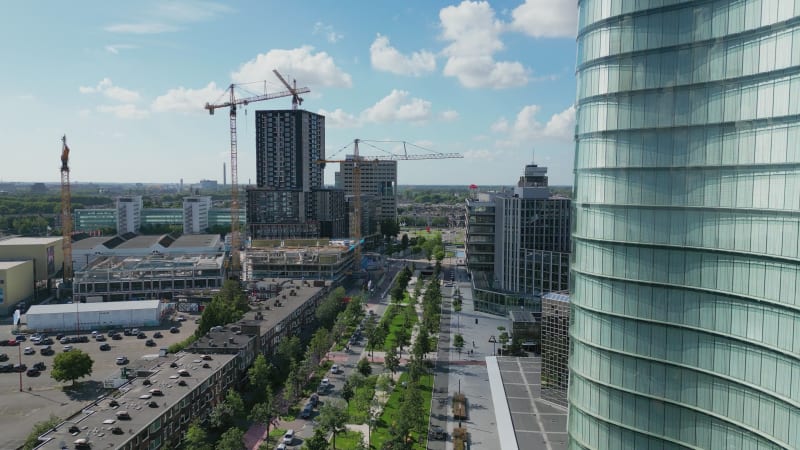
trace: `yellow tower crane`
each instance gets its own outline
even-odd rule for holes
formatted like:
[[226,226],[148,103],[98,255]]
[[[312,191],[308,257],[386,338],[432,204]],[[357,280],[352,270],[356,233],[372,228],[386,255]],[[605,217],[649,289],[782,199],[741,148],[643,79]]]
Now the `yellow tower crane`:
[[62,218],[63,252],[64,261],[63,266],[63,281],[66,286],[73,277],[71,236],[72,232],[71,199],[70,186],[69,150],[65,135],[62,136],[61,173],[61,214]]
[[[293,97],[293,103],[299,100],[299,93],[307,93],[311,90],[306,87],[298,88],[272,93],[268,93],[242,98],[237,98],[235,88],[239,85],[231,84],[228,89],[229,97],[227,101],[213,104],[206,103],[205,108],[212,116],[217,108],[229,108],[230,114],[229,124],[230,128],[231,186],[231,260],[230,273],[232,277],[238,278],[241,268],[241,263],[239,254],[241,245],[239,223],[238,153],[237,148],[237,107],[256,102],[291,96]],[[281,81],[286,82],[275,70]]]
[[[376,163],[380,161],[417,160],[463,158],[463,155],[456,153],[441,153],[428,150],[405,141],[368,140],[357,139],[353,140],[354,159],[322,159],[315,161],[319,164],[332,163],[349,164],[353,163],[353,216],[351,222],[350,234],[355,242],[354,253],[354,260],[355,272],[361,271],[361,260],[362,232],[361,228],[362,222],[361,187],[361,165],[368,163]],[[365,143],[388,154],[375,156],[361,157],[359,153],[359,143]],[[403,145],[403,153],[398,155],[378,148],[369,143],[391,143]],[[408,154],[407,147],[410,145],[427,151],[430,153],[418,154]]]

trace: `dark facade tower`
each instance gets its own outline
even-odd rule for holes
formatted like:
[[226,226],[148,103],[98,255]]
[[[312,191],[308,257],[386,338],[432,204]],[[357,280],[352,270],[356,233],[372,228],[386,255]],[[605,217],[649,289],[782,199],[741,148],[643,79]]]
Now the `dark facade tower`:
[[299,190],[309,193],[313,188],[324,188],[324,166],[315,162],[325,158],[325,117],[308,111],[300,110],[267,110],[256,112],[256,147],[257,187],[276,190]]

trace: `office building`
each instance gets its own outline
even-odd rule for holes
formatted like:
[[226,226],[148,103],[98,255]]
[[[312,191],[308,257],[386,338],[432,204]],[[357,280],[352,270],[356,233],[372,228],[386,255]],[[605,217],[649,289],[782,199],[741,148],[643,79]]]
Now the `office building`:
[[116,201],[117,230],[117,234],[134,233],[138,233],[141,226],[141,215],[143,203],[141,196],[126,196],[124,197],[118,197]]
[[767,449],[800,448],[800,289],[798,241],[800,230],[800,146],[800,5],[790,1],[617,1],[581,0],[579,4],[575,227],[574,239],[569,407],[570,448],[648,448]]
[[571,199],[553,194],[548,186],[547,168],[528,164],[516,187],[502,192],[478,194],[477,199],[468,198],[466,205],[467,224],[466,247],[466,264],[472,275],[476,309],[494,314],[505,315],[511,310],[524,309],[538,314],[541,310],[541,294],[569,289],[570,228]]
[[[361,157],[360,165],[361,191],[362,195],[370,195],[378,200],[378,222],[388,220],[397,221],[397,205],[398,201],[396,193],[397,181],[397,161],[379,160],[367,160]],[[347,195],[354,195],[354,180],[353,173],[355,165],[355,155],[346,155],[346,162],[340,163],[340,171],[336,173],[336,188],[344,190]]]
[[314,188],[324,188],[324,165],[316,162],[325,158],[325,117],[305,110],[256,110],[256,157],[257,187],[262,188],[270,188],[276,190],[300,190],[307,192]]
[[198,234],[205,233],[209,227],[209,213],[211,205],[211,197],[205,196],[192,196],[183,198],[183,234]]
[[567,409],[568,401],[567,397],[569,373],[568,363],[569,351],[569,323],[570,311],[569,294],[565,292],[552,292],[542,296],[541,333],[541,395],[543,399]]
[[[74,220],[75,230],[87,232],[100,231],[107,228],[117,229],[117,218],[115,209],[109,208],[107,209],[75,209],[74,214]],[[183,208],[142,208],[141,213],[141,224],[158,226],[169,225],[182,225],[185,219]],[[208,213],[208,228],[219,227],[230,230],[231,213],[229,208],[209,208]],[[246,213],[244,209],[239,209],[240,223],[246,223]]]

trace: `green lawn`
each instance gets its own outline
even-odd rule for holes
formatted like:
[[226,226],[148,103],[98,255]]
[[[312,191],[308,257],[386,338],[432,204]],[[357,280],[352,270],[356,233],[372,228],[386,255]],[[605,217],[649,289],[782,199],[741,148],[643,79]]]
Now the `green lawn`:
[[[385,341],[384,350],[389,351],[397,346],[397,333],[402,329],[408,329],[409,331],[418,320],[415,308],[413,304],[410,304],[403,307],[393,318],[390,324],[389,333]],[[404,323],[404,317],[405,315],[403,311],[407,311],[411,320],[410,324],[407,328]]]
[[375,385],[377,381],[377,375],[373,375],[366,378],[365,385],[357,389],[355,394],[347,406],[347,411],[349,419],[349,423],[365,423],[368,418],[368,413],[364,410],[369,411],[369,404],[364,405],[355,400],[360,397],[367,398],[371,400],[374,396],[375,392]]
[[342,450],[350,450],[355,449],[358,443],[363,441],[363,435],[359,432],[349,431],[349,430],[342,433],[339,433],[336,438],[336,444],[335,449]]
[[[371,440],[373,448],[379,449],[389,438],[389,430],[399,414],[400,410],[400,400],[402,389],[398,387],[394,390],[385,406],[382,414],[372,432],[372,436]],[[419,413],[425,417],[427,422],[430,412],[430,405],[432,397],[433,381],[433,374],[427,374],[420,378],[419,388],[423,398],[423,410]],[[427,445],[427,438],[420,444],[417,440],[419,436],[416,432],[410,435],[415,438],[414,450],[425,450]],[[401,386],[403,381],[407,381],[408,377],[408,373],[402,373],[397,386]]]

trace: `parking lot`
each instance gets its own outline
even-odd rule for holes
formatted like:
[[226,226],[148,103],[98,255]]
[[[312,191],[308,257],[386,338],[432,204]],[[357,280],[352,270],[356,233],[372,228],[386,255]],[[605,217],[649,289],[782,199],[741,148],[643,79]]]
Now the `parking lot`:
[[[165,322],[159,327],[141,328],[148,338],[139,339],[135,336],[124,336],[119,341],[108,338],[106,329],[101,331],[106,337],[105,342],[97,342],[91,335],[91,330],[85,330],[80,334],[88,337],[88,342],[67,344],[90,355],[94,362],[92,375],[79,380],[80,389],[62,389],[67,383],[58,383],[50,377],[54,355],[42,356],[40,352],[44,345],[35,345],[29,340],[20,343],[20,347],[14,346],[0,347],[0,353],[8,354],[9,360],[0,364],[24,364],[30,369],[36,362],[43,362],[47,368],[38,376],[31,377],[23,373],[0,373],[0,431],[4,447],[15,448],[21,445],[34,424],[47,419],[52,413],[62,419],[82,409],[83,405],[103,394],[103,380],[118,377],[121,367],[115,363],[118,356],[125,356],[131,361],[127,366],[147,365],[147,360],[157,359],[160,350],[184,339],[194,332],[197,326],[194,321],[199,315],[180,313],[188,320],[181,322],[174,321]],[[14,327],[5,321],[0,327],[0,339],[14,339]],[[64,344],[59,343],[54,334],[49,336],[55,340],[52,348],[56,354],[63,352]],[[23,354],[25,347],[31,347],[36,353],[31,355]],[[110,344],[111,350],[100,351],[100,344]],[[153,339],[156,345],[151,347],[144,345],[148,339]],[[152,338],[156,331],[162,332],[163,338]],[[178,327],[179,333],[169,333],[172,326]],[[76,333],[64,333],[73,337]],[[20,378],[22,388],[20,392]]]

